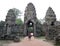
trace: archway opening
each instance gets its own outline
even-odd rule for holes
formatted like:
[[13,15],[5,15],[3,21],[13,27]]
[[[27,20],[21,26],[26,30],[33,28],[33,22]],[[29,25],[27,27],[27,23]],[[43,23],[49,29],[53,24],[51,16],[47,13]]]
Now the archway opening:
[[30,33],[34,33],[34,23],[32,21],[28,21],[27,24],[27,35]]

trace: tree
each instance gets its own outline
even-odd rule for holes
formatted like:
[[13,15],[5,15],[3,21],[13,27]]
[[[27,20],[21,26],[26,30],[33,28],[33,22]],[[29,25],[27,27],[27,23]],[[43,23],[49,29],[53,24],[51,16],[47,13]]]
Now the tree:
[[0,21],[0,35],[2,35],[3,30],[5,23],[4,21]]
[[3,27],[5,23],[4,21],[0,21],[0,27]]
[[23,23],[23,21],[19,18],[20,19],[16,19],[16,24],[18,25],[22,25]]
[[17,16],[15,17],[21,16],[22,12],[18,9],[14,8],[11,10],[13,10],[15,15]]
[[18,18],[17,17],[20,16],[21,16],[22,12],[18,9],[14,8],[11,10],[13,10],[16,17],[16,22],[17,25],[22,25],[23,23],[23,22],[20,17],[20,19]]
[[17,25],[22,25],[23,23],[23,21],[19,18],[17,18],[18,16],[22,16],[20,15],[22,14],[20,10],[15,8],[13,8],[9,10],[9,12],[16,16],[16,22]]

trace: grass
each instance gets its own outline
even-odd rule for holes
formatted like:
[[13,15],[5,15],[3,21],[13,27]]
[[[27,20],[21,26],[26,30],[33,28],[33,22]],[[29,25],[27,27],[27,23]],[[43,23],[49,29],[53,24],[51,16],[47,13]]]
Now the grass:
[[41,37],[35,37],[38,39],[45,39],[45,37],[43,36],[39,36]]
[[54,45],[56,46],[60,46],[60,42],[59,42]]
[[0,40],[0,46],[8,46],[9,43],[13,43],[12,42],[11,40]]
[[[0,40],[0,46],[8,46],[8,44],[13,43],[15,42],[12,40]],[[24,38],[25,37],[20,37],[20,40],[23,40]]]

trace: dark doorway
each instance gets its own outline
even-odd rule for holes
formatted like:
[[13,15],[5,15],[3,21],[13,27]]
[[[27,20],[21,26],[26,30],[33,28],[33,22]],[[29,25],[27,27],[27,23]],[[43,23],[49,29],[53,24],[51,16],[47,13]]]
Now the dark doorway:
[[30,33],[34,33],[34,25],[32,21],[28,21],[27,26],[27,35]]
[[51,26],[55,25],[54,24],[54,22],[51,22]]

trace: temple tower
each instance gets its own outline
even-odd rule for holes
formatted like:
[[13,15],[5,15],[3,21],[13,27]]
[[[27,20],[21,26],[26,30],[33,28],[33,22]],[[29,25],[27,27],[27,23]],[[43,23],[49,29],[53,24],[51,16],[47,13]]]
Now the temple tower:
[[10,34],[12,30],[12,28],[15,24],[16,17],[14,13],[14,10],[12,9],[10,9],[7,14],[5,22],[5,27],[6,27],[5,31],[6,29],[6,34]]
[[45,20],[46,27],[45,25],[46,29],[46,33],[45,31],[46,37],[46,38],[51,40],[52,38],[53,40],[56,34],[56,28],[55,24],[56,20],[56,16],[54,12],[51,7],[49,7],[46,13]]
[[46,13],[45,20],[48,25],[49,25],[53,24],[56,20],[56,16],[54,12],[51,7],[49,7]]
[[[35,35],[34,36],[36,35],[36,11],[34,5],[31,3],[29,3],[26,8],[25,10],[24,19],[24,35],[28,35],[29,32],[31,32]],[[29,31],[29,30],[30,30],[31,31]]]

